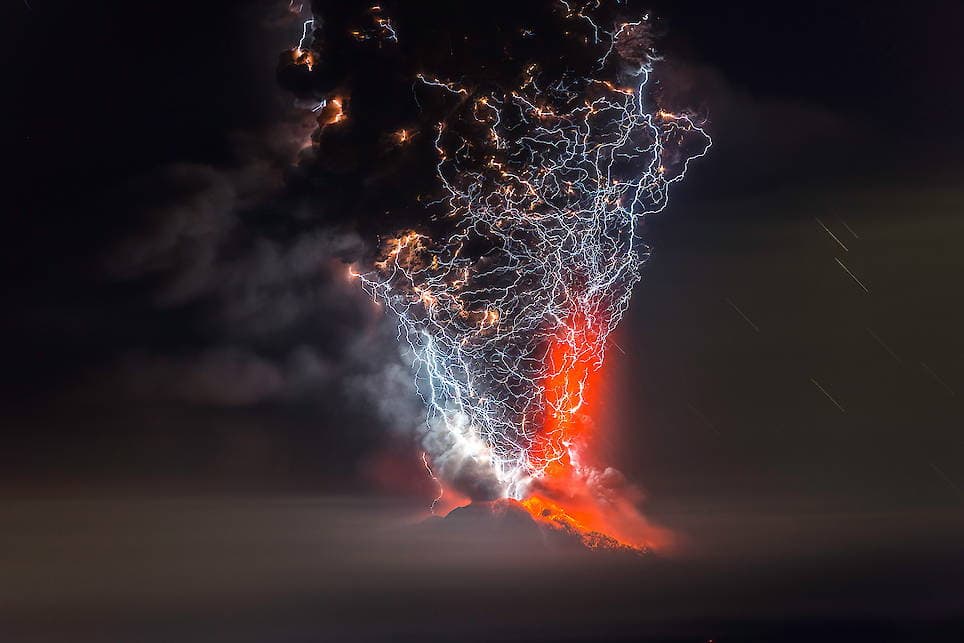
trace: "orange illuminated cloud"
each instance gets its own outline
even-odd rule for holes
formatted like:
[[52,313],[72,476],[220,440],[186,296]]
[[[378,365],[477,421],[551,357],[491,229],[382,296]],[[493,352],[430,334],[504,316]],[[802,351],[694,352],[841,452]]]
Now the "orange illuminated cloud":
[[322,129],[331,125],[335,125],[340,123],[347,119],[347,115],[345,111],[344,100],[340,97],[335,97],[328,100],[318,116],[318,122]]
[[312,51],[303,49],[297,46],[296,48],[291,50],[292,57],[294,64],[304,66],[310,71],[312,70],[316,61],[315,55]]

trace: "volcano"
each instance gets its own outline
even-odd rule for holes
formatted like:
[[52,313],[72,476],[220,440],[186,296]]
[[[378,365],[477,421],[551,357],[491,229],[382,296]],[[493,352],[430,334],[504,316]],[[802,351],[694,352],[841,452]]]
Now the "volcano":
[[444,516],[434,516],[419,524],[420,528],[449,542],[459,542],[476,547],[499,548],[502,544],[524,550],[544,550],[548,552],[575,552],[593,550],[606,551],[636,557],[645,557],[653,555],[650,549],[624,544],[612,537],[597,531],[588,530],[555,504],[531,498],[522,502],[511,499],[499,499],[494,501],[476,502],[454,509]]

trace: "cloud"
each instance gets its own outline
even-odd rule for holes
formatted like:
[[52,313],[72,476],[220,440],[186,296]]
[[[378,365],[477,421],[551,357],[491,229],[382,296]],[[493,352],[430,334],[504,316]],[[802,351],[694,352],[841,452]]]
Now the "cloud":
[[346,378],[344,383],[346,394],[356,403],[367,404],[388,430],[398,433],[411,433],[413,429],[423,426],[424,420],[424,408],[416,393],[410,368],[397,362],[397,350],[389,350],[378,358],[380,362],[371,362],[378,365],[372,372],[351,375]]
[[658,79],[657,99],[664,108],[672,110],[690,110],[705,117],[707,129],[714,138],[713,150],[706,160],[708,167],[696,178],[703,184],[754,189],[769,188],[775,179],[796,174],[804,166],[811,172],[829,170],[834,163],[846,161],[846,154],[841,154],[842,149],[869,133],[858,124],[853,124],[829,107],[818,103],[776,96],[755,95],[735,84],[718,70],[712,67],[680,60],[667,60],[658,64],[656,71]]
[[333,372],[333,366],[308,346],[299,346],[278,360],[271,360],[239,346],[206,348],[194,354],[176,356],[139,353],[128,355],[106,369],[101,388],[139,402],[225,407],[241,407],[272,401],[301,399],[328,385]]
[[394,432],[411,432],[423,419],[408,367],[402,364],[389,321],[347,277],[347,265],[368,251],[358,233],[319,214],[315,197],[298,195],[287,180],[315,124],[311,118],[298,117],[266,132],[236,136],[235,160],[223,166],[180,163],[165,167],[137,181],[122,199],[132,211],[133,225],[104,257],[107,277],[135,287],[146,296],[150,326],[171,320],[183,337],[155,346],[148,335],[143,343],[128,347],[122,356],[93,371],[83,387],[84,395],[120,396],[136,402],[229,407],[271,403],[299,403],[345,395],[355,402],[358,417]]
[[277,366],[253,354],[238,348],[223,348],[205,351],[195,357],[179,358],[151,356],[130,359],[118,369],[123,376],[120,385],[135,398],[144,400],[186,402],[190,404],[225,406],[244,406],[264,401],[280,393],[285,385],[285,376]]

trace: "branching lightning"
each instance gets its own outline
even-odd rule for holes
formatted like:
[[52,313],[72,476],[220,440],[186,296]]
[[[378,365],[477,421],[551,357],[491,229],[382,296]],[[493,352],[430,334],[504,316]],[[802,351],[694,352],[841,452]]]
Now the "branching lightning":
[[590,17],[593,1],[580,8],[562,2],[569,19],[589,22],[593,36],[586,45],[600,49],[596,76],[547,77],[535,63],[526,67],[518,86],[510,91],[479,87],[421,74],[415,79],[415,92],[443,92],[454,107],[435,129],[436,173],[443,190],[440,219],[450,231],[440,236],[413,230],[386,241],[377,262],[369,269],[352,273],[375,300],[384,304],[398,320],[399,336],[407,345],[432,429],[463,455],[491,467],[506,497],[522,499],[532,481],[550,475],[555,465],[579,466],[578,446],[569,428],[584,404],[588,377],[603,364],[608,338],[624,314],[649,252],[638,235],[642,218],[666,209],[671,186],[682,180],[691,161],[706,154],[712,140],[690,114],[665,112],[653,105],[647,93],[654,57],[650,51],[630,72],[613,60],[613,50],[646,26],[646,18],[604,29]]

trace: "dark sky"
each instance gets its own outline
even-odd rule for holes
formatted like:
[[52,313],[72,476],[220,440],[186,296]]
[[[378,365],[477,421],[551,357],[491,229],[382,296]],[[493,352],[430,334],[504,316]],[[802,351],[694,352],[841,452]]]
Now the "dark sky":
[[[939,600],[910,613],[908,622],[938,622],[921,640],[940,640],[962,608],[959,541],[964,490],[964,323],[961,129],[964,10],[950,2],[909,3],[648,3],[658,18],[669,98],[706,115],[716,146],[693,169],[666,212],[648,223],[647,240],[655,251],[616,339],[623,350],[609,353],[605,437],[610,460],[648,492],[645,513],[719,559],[748,561],[746,596],[791,582],[858,593],[877,578],[865,570],[885,565],[888,582],[916,597],[933,569],[946,569]],[[401,495],[417,505],[432,495],[408,438],[420,411],[388,326],[344,277],[338,259],[359,252],[351,224],[290,186],[306,179],[285,167],[289,142],[305,134],[275,74],[279,55],[299,34],[282,2],[51,3],[34,0],[14,7],[14,28],[3,44],[8,79],[8,214],[3,242],[3,352],[6,376],[0,403],[5,436],[0,461],[3,495],[19,503],[44,495],[264,493]],[[721,563],[688,577],[665,573],[675,605],[715,601],[733,570]],[[769,623],[784,613],[782,599],[741,603],[715,623],[729,623],[743,607]],[[63,516],[29,520],[44,509],[17,506],[4,519],[56,526]],[[307,517],[286,514],[277,520],[288,536],[259,536],[281,548]],[[849,640],[893,633],[870,617]],[[665,640],[704,640],[710,633],[667,627]],[[396,590],[396,580],[364,589],[375,603]],[[806,589],[775,594],[798,608]],[[826,578],[806,569],[813,559],[836,571]],[[169,525],[192,519],[172,509],[159,520]],[[110,526],[111,509],[98,506],[90,515]],[[699,596],[686,596],[684,578],[698,578]],[[300,624],[304,613],[265,612]],[[764,573],[771,563],[789,575],[782,581]],[[793,622],[805,627],[807,610],[796,610]],[[870,591],[866,605],[890,605]],[[692,624],[691,611],[666,609]],[[121,525],[144,523],[122,511]],[[320,515],[343,516],[323,503]],[[329,533],[326,546],[347,546]]]

